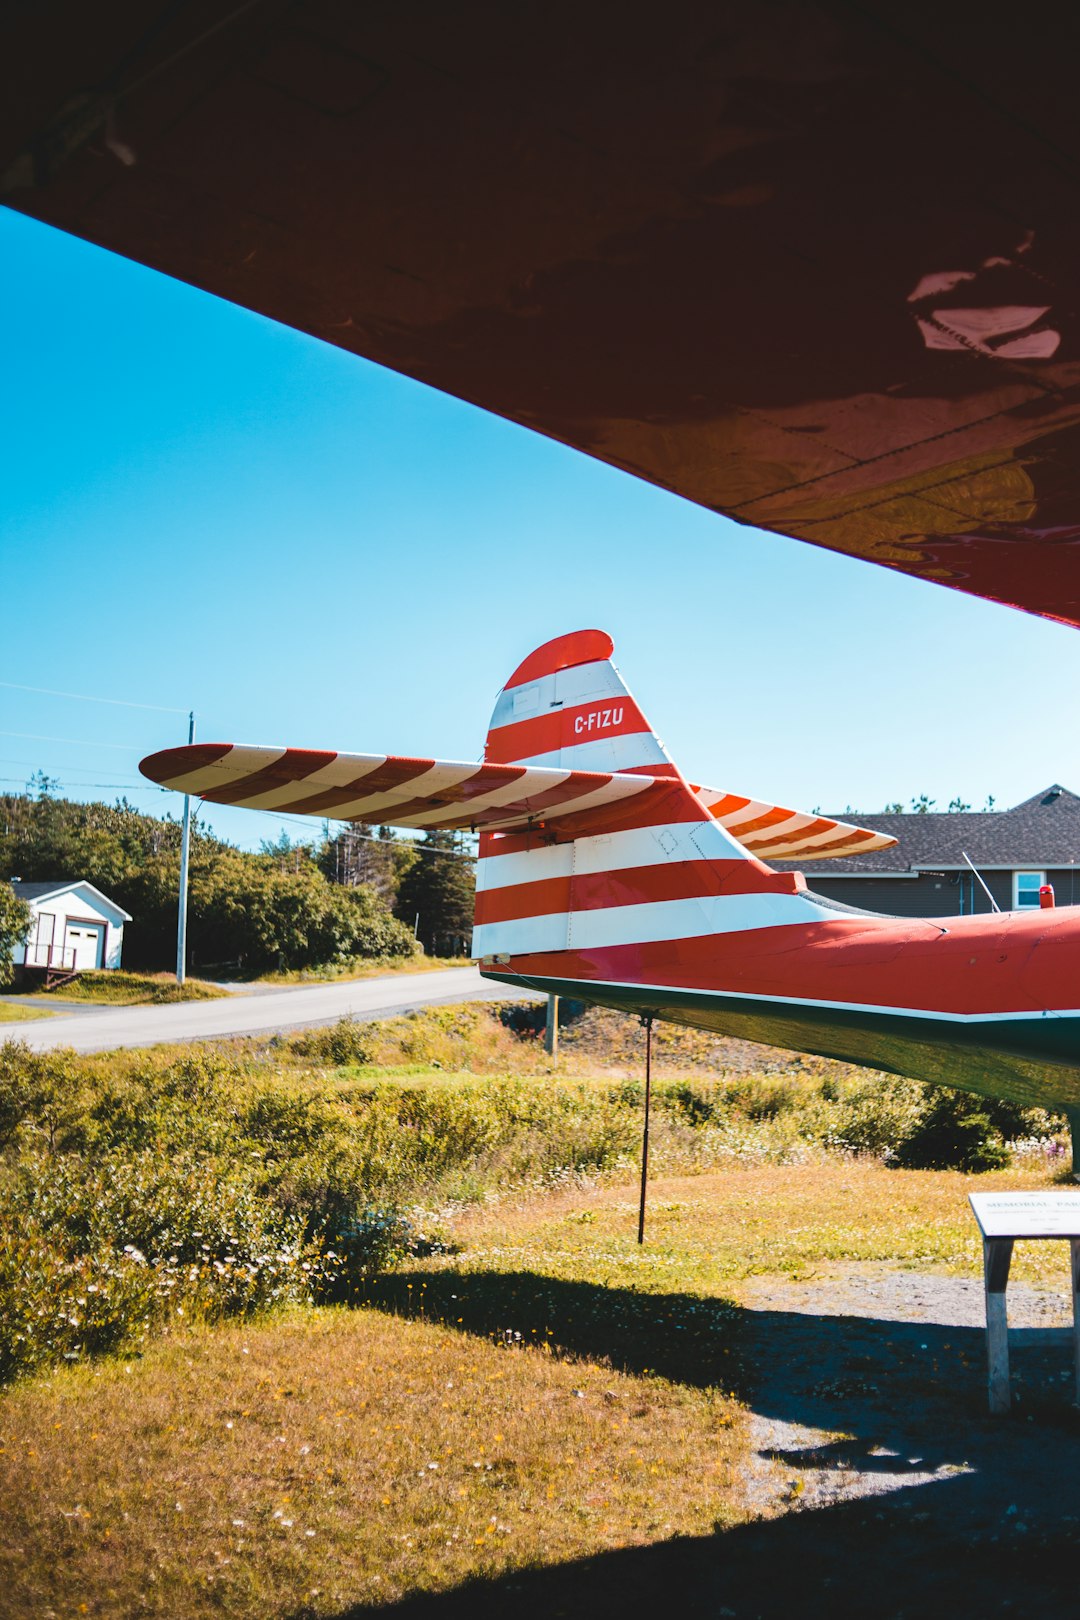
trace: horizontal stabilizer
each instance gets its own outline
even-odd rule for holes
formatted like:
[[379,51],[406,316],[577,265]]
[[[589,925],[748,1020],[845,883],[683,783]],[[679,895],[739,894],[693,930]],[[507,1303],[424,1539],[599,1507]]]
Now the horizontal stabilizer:
[[[590,811],[613,810],[621,801],[635,799],[635,808],[647,813],[647,799],[668,793],[671,778],[626,772],[613,773],[489,762],[482,763],[207,743],[163,750],[141,761],[140,769],[152,782],[217,804],[335,820],[430,829],[475,828],[489,831],[510,830],[541,821],[548,826]],[[897,840],[826,817],[804,814],[707,787],[693,790],[723,828],[751,853],[778,860],[835,857],[889,847]]]
[[140,762],[142,774],[164,786],[218,804],[347,821],[431,829],[469,828],[504,830],[614,805],[625,799],[647,795],[659,785],[649,776],[512,765],[215,744],[198,744],[161,751]]
[[845,857],[893,847],[899,842],[895,837],[824,816],[796,811],[707,787],[695,787],[695,791],[717,821],[749,851],[765,860],[805,860]]

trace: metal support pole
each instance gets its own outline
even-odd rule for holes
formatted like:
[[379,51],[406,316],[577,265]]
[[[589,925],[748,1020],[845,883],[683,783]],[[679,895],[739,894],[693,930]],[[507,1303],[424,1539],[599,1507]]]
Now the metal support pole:
[[[185,794],[182,827],[178,903],[176,971],[177,984],[183,985],[186,977],[186,942],[188,899],[188,885],[191,817],[190,812],[190,796]],[[189,728],[188,745],[194,744],[195,735],[195,719],[193,711],[189,715]]]
[[545,1031],[545,1049],[548,1055],[554,1058],[558,1056],[558,1011],[559,997],[554,994],[549,994],[547,1003]]
[[1007,1331],[1006,1291],[1013,1248],[1013,1238],[991,1238],[984,1240],[984,1274],[987,1332],[989,1411],[996,1415],[1007,1414],[1010,1408],[1009,1361]]
[[653,1015],[644,1015],[642,1021],[646,1031],[646,1069],[644,1113],[638,1234],[638,1245],[644,1244],[649,1138],[649,1126],[651,1095],[651,1038]]

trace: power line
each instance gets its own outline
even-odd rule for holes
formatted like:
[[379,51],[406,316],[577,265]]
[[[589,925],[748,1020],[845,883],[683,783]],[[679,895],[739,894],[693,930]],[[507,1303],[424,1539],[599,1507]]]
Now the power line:
[[[147,792],[162,793],[171,791],[149,783],[141,784],[133,782],[84,782],[69,785],[77,790],[92,789],[125,792]],[[27,779],[23,777],[0,777],[0,781],[26,785]],[[56,786],[64,787],[65,783],[60,779],[56,779]]]
[[[0,765],[9,764],[27,768],[34,771],[42,768],[40,759],[29,761],[10,756],[0,756]],[[67,774],[92,775],[96,773],[98,767],[72,767],[69,762],[61,762],[53,761],[57,769]],[[130,785],[140,786],[145,785],[151,785],[145,777],[141,782],[131,781]]]
[[128,752],[141,752],[141,747],[137,745],[122,745],[85,739],[76,739],[43,734],[36,734],[2,730],[0,736],[5,736],[17,738],[24,740],[42,740],[80,746],[99,747]]
[[[373,834],[352,830],[362,824],[345,823],[346,832],[342,836],[351,836],[358,840],[391,847],[410,848],[419,853],[467,861],[472,864],[476,858],[467,852],[442,849],[415,840],[395,838],[386,841]],[[129,781],[120,783],[98,782],[87,782],[71,784],[79,790],[90,789],[124,792],[144,792],[164,794],[174,791],[148,781],[140,782]],[[314,832],[313,822],[317,824],[326,818],[301,818],[265,811],[252,812],[267,817],[278,823],[288,823],[310,833]],[[241,807],[200,802],[200,807],[218,811],[245,808]],[[0,782],[20,783],[25,787],[25,777],[0,777]],[[78,767],[64,767],[69,771],[79,771]],[[62,788],[65,784],[58,778],[56,785]],[[12,760],[6,763],[20,763]]]
[[0,687],[57,697],[153,711],[161,713],[184,714],[189,711],[183,709],[153,705],[127,700],[120,700],[39,687],[7,681],[0,681]]

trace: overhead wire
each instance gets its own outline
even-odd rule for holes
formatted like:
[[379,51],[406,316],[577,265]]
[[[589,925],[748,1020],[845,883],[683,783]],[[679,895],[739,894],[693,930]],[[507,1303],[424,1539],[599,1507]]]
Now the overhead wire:
[[[189,710],[39,687],[29,684],[0,680],[0,687],[66,699],[134,708],[169,714],[188,714]],[[51,735],[0,730],[0,735],[22,739],[56,742],[78,746],[102,747],[125,752],[141,752],[140,746],[61,737]],[[166,793],[171,791],[154,783],[129,781],[118,783],[87,782],[72,784],[80,788],[91,788],[105,791]],[[465,851],[439,849],[416,840],[393,839],[389,842],[407,845],[423,853],[474,862],[475,857]],[[273,818],[278,822],[298,826],[311,833],[311,819],[279,814]],[[355,824],[345,823],[345,827],[353,829],[349,835],[361,841],[378,843],[387,842],[370,833],[361,833],[355,830]],[[65,772],[82,775],[88,771],[87,767],[61,766]],[[25,764],[35,769],[41,768],[35,763],[12,760],[3,761],[12,764]],[[0,781],[14,783],[23,780],[19,778],[0,777]],[[244,808],[240,806],[213,806],[217,809]]]
[[[409,847],[424,854],[474,862],[476,858],[466,851],[448,850],[425,844],[417,840],[395,838],[383,841],[377,834],[356,832],[354,824],[345,823],[345,827],[351,830],[346,834],[360,841]],[[105,783],[91,782],[72,784],[81,789],[94,789],[127,793],[136,792],[167,794],[173,791],[150,782]],[[314,831],[312,823],[324,818],[307,818],[303,820],[295,816],[279,815],[272,818],[279,823],[287,823],[301,828],[310,834]],[[212,805],[200,802],[198,809],[242,809],[243,807]],[[25,785],[25,778],[0,776],[0,782]],[[56,786],[63,788],[64,783],[58,779]],[[267,812],[251,812],[262,815]]]
[[82,746],[105,748],[132,753],[141,751],[139,745],[124,745],[89,739],[77,739],[46,734],[25,733],[16,731],[0,730],[0,735],[25,740],[40,740]]
[[56,697],[134,708],[156,712],[185,715],[189,710],[118,699],[81,694],[0,680],[0,687]]

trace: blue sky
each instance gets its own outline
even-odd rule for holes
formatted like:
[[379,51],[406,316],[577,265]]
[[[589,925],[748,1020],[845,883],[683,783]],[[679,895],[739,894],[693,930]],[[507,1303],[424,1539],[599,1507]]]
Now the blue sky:
[[[0,779],[16,790],[40,767],[74,797],[128,797],[157,814],[181,801],[138,782],[140,755],[186,738],[186,710],[194,706],[200,739],[477,758],[495,693],[523,655],[548,637],[589,624],[610,630],[626,681],[685,771],[699,781],[798,807],[872,810],[919,793],[1010,805],[1056,779],[1080,791],[1073,745],[1080,639],[1074,631],[728,522],[517,426],[0,209],[4,388],[0,392],[2,599],[0,681],[185,711],[173,713],[40,695],[0,684]],[[221,834],[249,848],[297,822],[217,808],[204,816]]]

